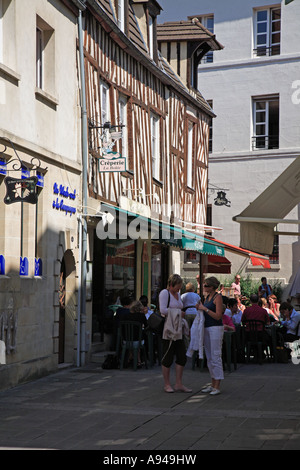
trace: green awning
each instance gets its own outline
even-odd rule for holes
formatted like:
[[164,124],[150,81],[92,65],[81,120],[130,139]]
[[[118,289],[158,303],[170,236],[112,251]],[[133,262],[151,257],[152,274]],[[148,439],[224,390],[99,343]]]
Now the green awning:
[[[205,237],[179,227],[146,217],[126,210],[116,206],[111,206],[107,204],[103,203],[102,208],[111,212],[115,210],[126,215],[131,219],[137,218],[141,221],[143,225],[148,224],[148,236],[154,241],[156,240],[163,244],[170,246],[175,246],[185,250],[196,251],[201,253],[221,256],[225,257],[225,251],[223,246],[211,240],[207,240]],[[145,235],[145,229],[142,234]]]
[[225,252],[224,248],[216,243],[211,243],[204,239],[204,237],[196,236],[196,239],[192,239],[183,237],[182,242],[182,248],[186,250],[195,251],[197,251],[204,254],[212,255],[216,255],[224,257],[225,256]]

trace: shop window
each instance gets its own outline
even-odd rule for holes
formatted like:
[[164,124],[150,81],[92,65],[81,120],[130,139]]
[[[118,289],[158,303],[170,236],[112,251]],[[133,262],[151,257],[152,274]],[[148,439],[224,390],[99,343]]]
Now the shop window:
[[120,304],[121,298],[127,296],[134,298],[135,292],[135,288],[136,248],[135,241],[114,240],[108,239],[106,243],[105,283],[105,294],[107,302],[107,305],[114,304]]
[[184,251],[184,263],[193,264],[194,264],[198,265],[200,261],[200,254],[197,252],[189,251],[185,250],[187,251]]
[[161,290],[165,288],[167,284],[168,270],[168,248],[159,243],[152,243],[151,252],[151,304],[152,304],[159,308],[159,294]]

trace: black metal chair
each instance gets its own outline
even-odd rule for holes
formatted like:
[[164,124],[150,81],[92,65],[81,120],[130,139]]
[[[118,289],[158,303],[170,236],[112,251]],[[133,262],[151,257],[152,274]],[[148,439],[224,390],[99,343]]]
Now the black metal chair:
[[140,322],[132,321],[121,321],[119,325],[118,339],[120,347],[121,352],[120,365],[120,370],[122,370],[124,366],[125,358],[127,351],[133,351],[133,367],[136,371],[138,364],[138,353],[140,350],[143,354],[143,358],[145,363],[145,367],[148,368],[146,351],[142,333],[142,326]]
[[258,362],[260,364],[262,364],[264,350],[269,358],[269,354],[268,350],[269,346],[266,332],[265,331],[265,322],[258,320],[245,320],[245,333],[246,353],[246,357],[247,357],[246,361],[249,362],[251,352],[253,352],[254,356],[257,356]]

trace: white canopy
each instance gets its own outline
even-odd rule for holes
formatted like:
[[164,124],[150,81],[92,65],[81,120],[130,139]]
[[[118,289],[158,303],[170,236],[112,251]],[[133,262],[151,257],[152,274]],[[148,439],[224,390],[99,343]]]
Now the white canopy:
[[[300,220],[283,219],[295,206],[300,203],[300,157],[297,157],[291,165],[242,212],[237,216],[233,217],[233,221],[240,222],[240,247],[265,254],[271,254],[273,250],[274,238],[274,227],[279,223],[287,223],[300,224]],[[294,233],[292,232],[279,232],[281,235]]]

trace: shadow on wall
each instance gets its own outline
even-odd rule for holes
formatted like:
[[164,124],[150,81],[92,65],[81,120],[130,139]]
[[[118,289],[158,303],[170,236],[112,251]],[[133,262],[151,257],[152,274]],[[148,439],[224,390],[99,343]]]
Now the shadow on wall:
[[[39,240],[38,245],[41,253],[42,269],[39,275],[34,275],[34,258],[28,258],[29,268],[29,275],[20,275],[20,271],[7,269],[0,275],[0,339],[5,345],[5,363],[0,364],[0,389],[6,389],[14,386],[19,383],[29,381],[56,371],[60,362],[76,363],[77,331],[77,302],[75,250],[68,248],[65,238],[48,229]],[[61,293],[61,274],[64,270],[64,309],[60,309]],[[19,261],[15,258],[11,258],[7,263],[12,262]]]

